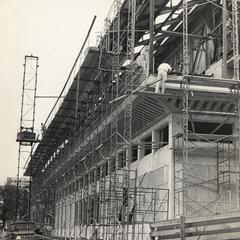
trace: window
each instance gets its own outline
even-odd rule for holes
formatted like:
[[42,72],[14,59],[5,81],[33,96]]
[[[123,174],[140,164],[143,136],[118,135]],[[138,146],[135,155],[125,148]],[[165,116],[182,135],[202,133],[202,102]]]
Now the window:
[[87,200],[89,199],[86,198],[82,200],[82,221],[84,225],[87,224],[88,212],[87,213],[88,207],[87,208],[88,203]]
[[87,186],[89,181],[88,180],[88,175],[87,173],[84,177],[85,182],[84,186]]
[[93,183],[94,181],[95,176],[94,171],[95,170],[91,170],[90,173],[90,183]]
[[83,201],[85,200],[79,200],[78,205],[78,222],[81,224],[83,220]]
[[96,207],[95,212],[95,218],[97,223],[99,223],[100,211],[100,198],[98,195],[96,199],[97,200],[95,204],[95,209]]
[[79,189],[79,180],[77,180],[76,183],[76,191],[80,190]]
[[99,167],[101,166],[97,167],[96,172],[96,179],[97,181],[100,180],[100,175],[101,177],[100,172],[101,174],[101,168]]
[[72,194],[73,192],[73,185],[71,183],[69,186],[69,194]]
[[151,153],[152,153],[152,136],[149,136],[147,137],[142,140],[143,144],[144,151],[143,152],[143,156],[145,156]]
[[111,173],[115,171],[116,169],[116,158],[115,157],[111,159],[110,162],[110,171]]
[[132,158],[131,162],[134,162],[138,160],[138,146],[137,145],[133,145],[132,147],[132,151],[131,155],[132,153]]
[[233,129],[232,124],[226,124],[228,123],[221,124],[223,123],[209,122],[201,122],[197,121],[191,122],[189,120],[188,125],[189,131],[201,134],[213,134],[226,135],[230,135],[233,133]]
[[108,175],[108,162],[107,162],[103,164],[102,167],[102,172],[101,176],[102,178]]
[[89,222],[87,223],[93,224],[94,222],[94,209],[95,205],[94,203],[94,199],[89,199],[88,204],[87,208],[88,206],[88,214],[87,218],[88,216],[88,220]]
[[83,187],[83,178],[79,179],[79,188],[82,189]]
[[60,200],[63,196],[64,198],[63,194],[63,190],[59,190],[59,198]]
[[75,202],[75,212],[74,210],[75,215],[74,220],[74,224],[75,226],[78,225],[78,220],[79,222],[78,216],[79,208],[78,210],[79,204],[78,202]]
[[73,193],[76,192],[76,182],[77,181],[73,182]]
[[118,167],[121,168],[125,167],[126,165],[126,150],[123,151],[118,154]]
[[105,165],[105,173],[106,175],[105,176],[109,175],[108,174],[109,166],[108,167],[108,162],[106,162]]
[[169,127],[168,125],[158,130],[158,141],[159,143],[157,144],[159,149],[160,148],[161,148],[167,145],[168,145],[169,141]]

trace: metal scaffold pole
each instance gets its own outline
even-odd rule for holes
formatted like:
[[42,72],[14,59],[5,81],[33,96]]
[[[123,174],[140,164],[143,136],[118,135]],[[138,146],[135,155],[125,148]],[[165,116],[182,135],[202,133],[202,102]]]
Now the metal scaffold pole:
[[232,0],[232,33],[233,51],[233,57],[234,63],[233,61],[234,67],[234,79],[239,80],[240,73],[239,70],[240,57],[239,56],[239,30],[238,32],[239,25],[238,21],[239,17],[239,8],[240,4],[238,0]]
[[[128,178],[127,187],[127,199],[131,198],[130,197],[130,182],[131,178],[130,173],[130,167],[132,156],[132,110],[133,94],[132,96],[134,81],[134,67],[133,65],[135,57],[134,55],[135,39],[135,28],[136,6],[136,0],[129,0],[128,5],[128,12],[127,47],[127,57],[129,61],[129,65],[127,71],[125,82],[125,93],[127,100],[125,107],[124,114],[124,138],[127,140],[128,144],[126,164],[127,168],[127,180]],[[129,236],[129,232],[130,224],[129,219],[130,207],[127,203],[126,213],[124,214],[126,218],[127,223],[126,230],[126,235],[124,239],[128,240]],[[132,239],[134,239],[135,232],[134,223],[132,223]],[[132,197],[135,198],[135,196]]]
[[[232,32],[233,52],[233,73],[234,71],[233,77],[234,79],[239,81],[240,74],[239,69],[240,60],[239,45],[239,21],[238,23],[239,18],[239,14],[240,2],[237,0],[232,0]],[[239,185],[240,181],[240,173],[239,175],[240,169],[239,163],[240,159],[240,101],[239,90],[239,86],[238,84],[236,91],[236,101],[237,121],[236,126],[237,138],[236,140],[238,143],[236,147],[238,148],[236,152],[237,155],[236,160],[237,164],[236,169],[238,173],[237,176],[237,181],[238,186],[236,190],[237,194],[237,206],[239,209],[240,201],[240,189]]]
[[182,169],[183,199],[183,207],[182,214],[183,216],[187,215],[187,171],[189,162],[188,147],[188,131],[189,109],[189,80],[187,77],[189,70],[188,44],[188,5],[187,0],[183,0],[183,79],[181,85],[183,97],[183,107],[182,112],[183,110],[183,154]]
[[222,74],[223,78],[227,78],[227,47],[228,49],[227,40],[227,0],[223,0],[222,3],[222,20],[223,18],[222,24],[223,22],[222,27],[223,36],[222,47],[223,45],[222,50],[223,57],[222,64]]
[[[119,194],[117,193],[119,187],[117,171],[117,156],[118,134],[118,113],[119,112],[115,111],[111,125],[111,141],[110,145],[111,147],[110,152],[114,155],[110,157],[109,166],[109,198],[110,199],[109,206],[110,210],[109,215],[109,224],[113,225],[110,231],[109,239],[118,239],[118,230],[119,226],[117,217],[118,213],[118,206],[119,204],[117,199]],[[111,87],[112,88],[111,93],[111,100],[113,100],[119,96],[119,84],[120,78],[119,80],[120,66],[120,51],[121,53],[120,44],[120,30],[121,26],[120,25],[121,17],[120,13],[121,1],[119,0],[115,0],[113,4],[114,4],[114,10],[115,16],[113,20],[112,45],[112,50],[113,56],[112,60]],[[111,112],[114,112],[115,106],[114,102],[111,105]],[[116,198],[116,201],[112,200]]]

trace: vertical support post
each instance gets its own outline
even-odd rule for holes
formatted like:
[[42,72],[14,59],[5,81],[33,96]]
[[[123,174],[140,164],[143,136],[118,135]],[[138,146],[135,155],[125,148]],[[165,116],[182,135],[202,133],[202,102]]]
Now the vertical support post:
[[[109,237],[107,235],[106,238],[111,238],[116,239],[119,229],[119,224],[116,218],[117,214],[118,214],[118,210],[117,206],[118,202],[113,200],[117,198],[117,172],[116,168],[117,150],[118,136],[117,138],[118,126],[118,114],[117,111],[114,115],[113,120],[111,124],[110,153],[114,153],[113,156],[109,160],[109,165],[108,163],[109,171],[109,188],[108,192],[109,196],[108,217],[108,223],[109,227],[108,232],[110,233]],[[111,100],[114,100],[114,98],[118,97],[119,91],[119,85],[120,79],[119,75],[120,69],[120,57],[119,55],[121,51],[120,45],[121,21],[121,15],[120,11],[121,5],[121,0],[115,0],[113,4],[114,4],[114,8],[115,18],[113,19],[112,30],[112,38],[113,46],[112,50],[113,54],[112,61],[112,71],[111,88],[112,86],[111,95]],[[111,112],[113,112],[115,108],[115,104],[111,104]],[[115,164],[115,167],[112,166]],[[110,225],[113,224],[113,226]]]
[[[232,0],[232,32],[233,52],[233,56],[234,60],[233,64],[234,70],[233,78],[238,81],[240,76],[239,67],[239,62],[240,58],[239,51],[239,41],[238,22],[238,0]],[[236,147],[238,148],[237,151],[237,159],[236,157],[237,165],[237,170],[239,173],[240,167],[239,168],[240,152],[240,110],[239,108],[240,104],[239,91],[239,87],[238,85],[237,92],[237,104],[236,102],[238,116],[237,119],[237,129],[236,129],[238,137],[237,138],[238,143]],[[238,200],[237,204],[239,205],[240,191],[239,186],[236,191],[238,195]],[[240,175],[238,172],[238,181],[240,181]]]
[[219,195],[220,191],[220,172],[219,165],[220,161],[219,156],[220,158],[219,149],[219,143],[217,143],[217,192]]
[[234,76],[233,76],[235,80],[239,80],[240,73],[239,72],[239,41],[238,24],[238,0],[232,0],[232,35],[233,47],[234,69]]
[[149,45],[149,74],[153,74],[154,73],[153,58],[154,44],[153,46],[154,32],[154,6],[155,0],[150,0],[150,26],[149,30],[150,34]]
[[[135,32],[135,28],[136,6],[136,0],[129,0],[128,5],[128,27],[127,50],[127,55],[130,62],[128,67],[127,74],[125,81],[125,94],[127,99],[126,105],[124,111],[124,137],[128,142],[128,148],[126,162],[127,170],[126,168],[127,174],[127,182],[126,186],[127,190],[127,197],[129,200],[130,192],[130,167],[132,155],[132,106],[133,96],[132,94],[133,90],[134,68],[133,64],[134,62]],[[129,219],[130,207],[128,203],[126,208],[123,212],[123,219],[126,218],[126,228],[125,239],[128,240],[129,238],[129,233],[130,223]],[[136,238],[135,237],[135,229],[134,222],[132,222],[132,239]]]
[[18,210],[19,194],[19,176],[20,166],[21,150],[21,146],[19,143],[18,158],[17,172],[17,176],[16,191],[16,199],[15,214],[15,220],[17,220],[18,216]]
[[237,164],[236,168],[237,172],[237,184],[236,182],[237,188],[236,190],[237,194],[237,207],[239,210],[240,206],[240,185],[239,187],[240,181],[240,98],[239,91],[239,87],[238,85],[237,94],[237,101],[236,106],[237,104],[237,109],[236,109],[238,114],[237,117],[237,133],[238,135],[237,140],[238,142],[235,147],[237,147],[237,152],[236,150],[237,155],[236,160]]
[[186,217],[182,216],[180,218],[180,238],[181,240],[185,240],[185,218]]
[[32,156],[33,148],[31,148],[30,157],[30,163],[28,164],[30,164],[29,168],[30,166],[30,170],[29,185],[29,189],[28,204],[28,220],[31,220],[31,201],[32,185],[32,164],[31,159],[32,161]]
[[188,74],[189,70],[189,65],[188,48],[188,5],[187,0],[183,0],[183,76]]
[[172,129],[175,127],[175,115],[173,114],[171,114],[169,121],[169,146],[171,154],[171,158],[169,166],[169,175],[168,180],[169,178],[169,190],[168,195],[169,193],[168,212],[168,217],[169,219],[173,219],[174,218],[175,210],[175,187],[175,170],[176,172],[175,165],[175,152],[174,154],[175,148],[175,138],[171,137],[170,136],[174,136],[175,130],[176,129]]
[[222,23],[223,21],[222,28],[222,35],[223,39],[222,44],[222,52],[223,56],[222,61],[222,76],[223,78],[227,78],[227,11],[226,0],[222,0]]
[[183,208],[182,213],[184,217],[187,213],[187,178],[186,180],[188,161],[188,130],[189,108],[189,86],[188,81],[189,81],[187,76],[189,71],[189,67],[188,46],[188,5],[187,0],[183,0],[183,78],[181,86],[183,95],[183,156],[182,167],[183,169],[182,174],[183,184],[182,182],[183,192]]

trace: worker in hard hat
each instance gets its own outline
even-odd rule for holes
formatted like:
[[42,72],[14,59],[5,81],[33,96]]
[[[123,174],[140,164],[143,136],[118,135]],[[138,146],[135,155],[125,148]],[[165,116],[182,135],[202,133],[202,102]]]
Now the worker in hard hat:
[[156,84],[155,93],[159,93],[160,91],[159,92],[160,85],[161,83],[161,93],[165,93],[165,82],[167,81],[167,77],[168,73],[172,70],[171,66],[167,63],[163,63],[159,65],[158,70],[157,80],[158,80]]

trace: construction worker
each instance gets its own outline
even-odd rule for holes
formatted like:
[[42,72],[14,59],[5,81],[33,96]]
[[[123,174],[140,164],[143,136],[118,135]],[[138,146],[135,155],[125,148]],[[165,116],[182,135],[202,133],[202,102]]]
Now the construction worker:
[[158,80],[156,84],[155,93],[159,93],[160,84],[161,82],[161,87],[162,91],[160,92],[165,93],[165,82],[167,81],[167,77],[168,73],[172,70],[171,66],[167,63],[163,63],[159,65],[158,70],[157,80]]

